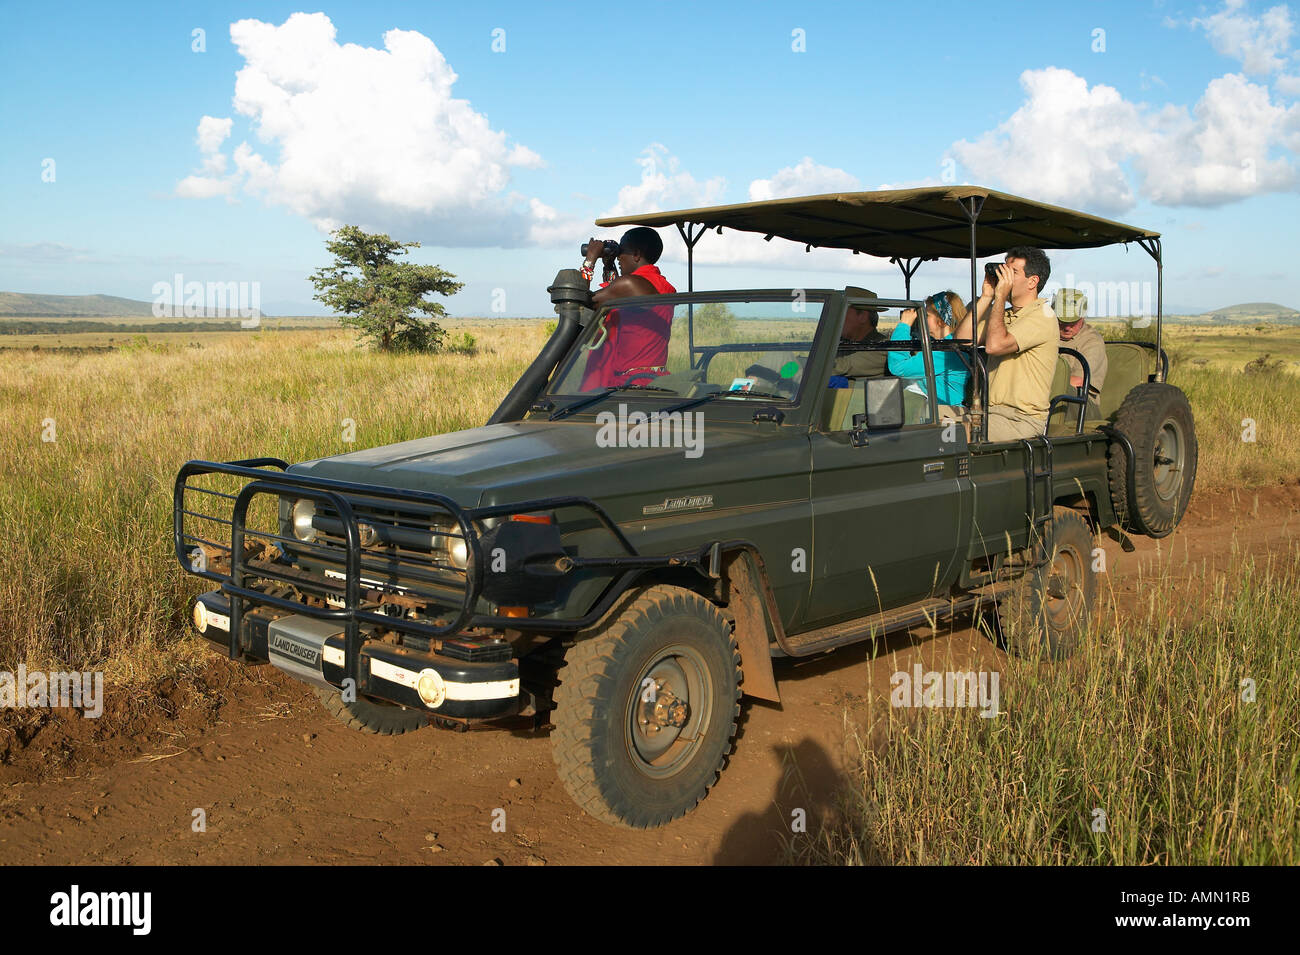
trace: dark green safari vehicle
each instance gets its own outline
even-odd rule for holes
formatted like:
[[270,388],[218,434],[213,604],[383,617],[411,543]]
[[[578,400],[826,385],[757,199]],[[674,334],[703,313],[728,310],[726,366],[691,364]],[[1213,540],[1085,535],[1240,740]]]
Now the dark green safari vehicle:
[[[981,347],[928,338],[869,346],[921,355],[923,376],[830,380],[848,307],[870,305],[889,317],[924,304],[911,298],[910,281],[922,262],[943,257],[969,259],[974,300],[978,260],[1020,245],[1067,250],[1134,242],[1161,263],[1158,234],[980,188],[955,187],[821,196],[625,217],[598,225],[677,226],[691,254],[707,230],[730,228],[893,259],[903,271],[904,297],[866,300],[836,288],[714,291],[625,299],[596,310],[577,270],[561,271],[550,288],[558,328],[485,426],[296,464],[272,458],[184,464],[174,486],[174,544],[181,566],[215,585],[193,604],[195,629],[238,660],[269,663],[315,686],[328,710],[356,729],[387,734],[530,716],[549,724],[559,778],[582,808],[608,822],[637,827],[659,826],[693,809],[717,778],[731,749],[743,696],[780,702],[775,658],[802,658],[894,630],[998,608],[997,634],[1014,652],[1063,657],[1088,634],[1096,534],[1165,536],[1178,525],[1192,492],[1198,452],[1192,417],[1183,393],[1169,384],[1157,317],[1155,344],[1108,343],[1109,371],[1099,408],[1086,402],[1060,365],[1046,434],[997,444],[985,440],[986,360]],[[624,324],[646,317],[667,335],[666,354],[652,369],[616,369],[619,381],[594,385],[589,371],[608,338],[612,309]],[[958,353],[971,382],[962,405],[937,405],[933,358],[944,349]]]

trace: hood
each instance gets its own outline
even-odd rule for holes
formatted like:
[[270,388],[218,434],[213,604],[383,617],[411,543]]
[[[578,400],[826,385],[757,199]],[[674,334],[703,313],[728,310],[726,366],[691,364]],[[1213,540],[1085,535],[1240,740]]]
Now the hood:
[[662,496],[666,488],[735,480],[736,454],[755,455],[766,442],[751,426],[707,420],[702,438],[704,453],[692,458],[683,447],[657,448],[608,447],[597,444],[599,428],[593,421],[571,420],[552,422],[532,420],[496,424],[369,449],[294,465],[290,470],[333,479],[428,491],[446,495],[463,506],[487,505],[554,495],[619,496]]

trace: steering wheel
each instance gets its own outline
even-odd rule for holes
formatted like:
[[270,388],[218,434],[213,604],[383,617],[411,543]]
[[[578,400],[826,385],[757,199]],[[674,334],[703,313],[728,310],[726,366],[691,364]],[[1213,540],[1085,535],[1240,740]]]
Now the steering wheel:
[[770,383],[778,393],[793,394],[796,389],[796,385],[793,379],[783,377],[776,371],[766,366],[754,364],[746,368],[744,373],[746,377],[758,378]]

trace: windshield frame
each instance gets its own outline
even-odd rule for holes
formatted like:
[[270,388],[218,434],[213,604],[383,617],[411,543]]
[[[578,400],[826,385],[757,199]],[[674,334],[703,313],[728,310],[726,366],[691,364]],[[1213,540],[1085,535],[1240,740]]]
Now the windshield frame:
[[[575,362],[581,360],[581,348],[593,335],[602,318],[611,311],[622,307],[688,306],[688,353],[692,369],[712,346],[697,346],[694,341],[694,318],[692,306],[714,303],[781,303],[792,305],[800,301],[807,308],[818,308],[821,313],[807,319],[817,323],[808,353],[808,361],[796,392],[790,398],[753,394],[751,400],[734,402],[747,408],[746,417],[752,416],[752,409],[762,404],[778,405],[785,408],[798,408],[807,393],[806,386],[828,335],[834,334],[837,340],[843,314],[834,322],[833,298],[844,295],[841,290],[820,288],[810,289],[739,289],[702,291],[629,297],[606,302],[594,311],[570,349],[557,365],[542,394],[547,399],[558,401],[588,397],[595,393],[554,390],[571,372]],[[617,390],[610,397],[620,399],[682,401],[685,395],[630,388]],[[753,349],[758,352],[765,346],[787,344],[773,342],[756,344]],[[591,414],[599,406],[598,402],[591,406]],[[588,413],[586,408],[576,414]]]

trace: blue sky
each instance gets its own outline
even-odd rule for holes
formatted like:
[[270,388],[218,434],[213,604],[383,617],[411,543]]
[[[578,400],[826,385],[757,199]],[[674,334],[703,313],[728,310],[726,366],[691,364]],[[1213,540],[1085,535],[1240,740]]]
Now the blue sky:
[[[545,288],[557,268],[573,265],[597,215],[894,185],[970,181],[1120,219],[1165,233],[1167,312],[1263,300],[1300,308],[1300,285],[1295,274],[1300,78],[1292,11],[1284,4],[967,4],[665,3],[636,8],[556,4],[6,4],[0,11],[0,290],[60,294],[106,293],[150,301],[159,281],[257,282],[263,308],[272,313],[316,311],[306,275],[326,261],[323,230],[346,221],[425,243],[413,256],[448,268],[468,284],[448,305],[454,314],[548,314]],[[894,267],[832,253],[760,248],[740,237],[709,235],[697,254],[697,287],[868,285],[884,295],[902,294]],[[1149,257],[1135,249],[1054,255],[1054,277],[1116,283],[1153,279]],[[954,284],[959,266],[924,265],[917,288]],[[662,269],[684,289],[685,269],[671,240]]]

